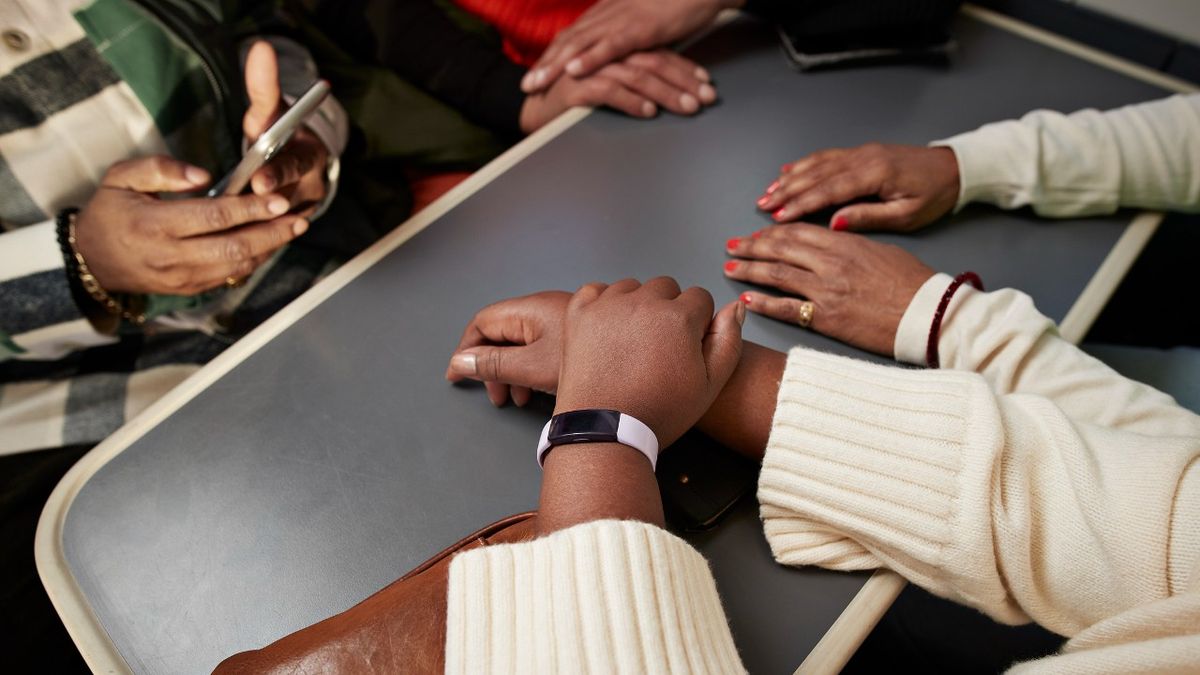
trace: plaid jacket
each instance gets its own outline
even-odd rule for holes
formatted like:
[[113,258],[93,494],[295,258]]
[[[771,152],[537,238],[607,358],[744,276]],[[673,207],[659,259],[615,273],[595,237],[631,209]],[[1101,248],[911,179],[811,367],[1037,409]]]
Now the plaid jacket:
[[[284,93],[297,96],[317,75],[306,49],[285,37],[285,17],[269,2],[172,0],[7,0],[0,8],[0,176],[0,248],[0,454],[100,440],[309,285],[331,261],[329,254],[299,242],[282,250],[241,289],[198,297],[150,297],[150,321],[143,330],[124,325],[117,336],[97,333],[72,300],[52,218],[62,207],[84,206],[110,164],[132,157],[164,153],[195,163],[221,176],[240,156],[243,95],[238,50],[249,38],[268,30],[279,54]],[[332,99],[309,124],[337,157],[347,141],[345,115]]]

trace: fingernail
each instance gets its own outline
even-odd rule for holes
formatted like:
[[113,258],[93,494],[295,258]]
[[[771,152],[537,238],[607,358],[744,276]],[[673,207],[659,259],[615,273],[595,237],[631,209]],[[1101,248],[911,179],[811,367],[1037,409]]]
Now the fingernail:
[[656,112],[656,106],[652,103],[647,101],[642,103],[642,114],[646,117],[653,117]]
[[740,243],[741,239],[738,237],[734,237],[727,240],[726,245],[727,249],[732,250],[736,248]]
[[736,261],[727,261],[724,265],[724,269],[726,273],[733,273],[737,268],[739,263]]
[[741,304],[748,306],[753,301],[749,293],[743,293],[739,298]]
[[547,76],[546,70],[544,68],[540,69],[537,69],[534,74],[534,86],[539,86],[544,83]]
[[[735,319],[739,325],[743,325],[746,317],[746,306],[748,302],[739,302],[735,309]],[[744,294],[743,297],[747,297]]]
[[762,232],[761,231],[757,231],[751,234],[752,239],[757,239],[761,238],[762,234]]
[[757,205],[761,208],[765,208],[769,202],[769,195],[764,195],[757,200]]
[[451,369],[458,374],[467,375],[475,375],[477,372],[477,358],[475,354],[471,353],[463,353],[453,355],[450,361]]
[[709,104],[713,103],[716,99],[716,93],[714,88],[708,84],[704,84],[699,87],[698,93],[700,98],[704,103]]
[[276,181],[274,177],[270,176],[266,176],[259,181],[260,187],[263,191],[268,192],[272,190],[276,187]]
[[566,66],[566,71],[572,75],[579,75],[583,69],[583,65],[581,59],[572,59]]
[[309,225],[307,221],[303,219],[299,219],[293,224],[292,229],[295,236],[299,236],[306,232],[309,227]]
[[788,163],[781,166],[781,173],[784,173],[789,171],[792,167],[792,163]]
[[277,196],[270,199],[267,205],[268,210],[273,214],[280,215],[287,212],[289,208],[289,201],[281,197]]
[[201,185],[207,183],[209,179],[209,175],[207,171],[201,168],[193,166],[188,166],[185,170],[185,176],[188,181],[195,185]]
[[786,208],[781,208],[774,212],[773,217],[777,220],[783,220],[786,213]]
[[780,186],[780,183],[777,179],[768,186],[766,190],[766,194],[769,195],[775,192]]
[[699,103],[695,97],[690,94],[686,93],[680,96],[679,101],[681,108],[687,113],[695,113],[699,108]]
[[839,215],[832,220],[831,229],[837,231],[848,229],[849,224],[848,220],[845,216]]
[[533,84],[533,71],[530,71],[523,77],[520,85],[522,90],[527,92],[531,88]]
[[707,82],[711,81],[710,75],[705,69],[701,67],[697,67],[694,71],[694,76],[698,79]]

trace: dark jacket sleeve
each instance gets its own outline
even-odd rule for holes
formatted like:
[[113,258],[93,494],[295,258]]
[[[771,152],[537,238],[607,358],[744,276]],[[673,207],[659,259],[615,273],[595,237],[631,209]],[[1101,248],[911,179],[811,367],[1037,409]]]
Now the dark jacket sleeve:
[[314,10],[323,30],[358,57],[372,60],[388,67],[478,124],[503,135],[520,135],[519,116],[525,97],[519,85],[526,70],[507,59],[498,44],[491,44],[481,36],[461,27],[431,0],[320,0]]

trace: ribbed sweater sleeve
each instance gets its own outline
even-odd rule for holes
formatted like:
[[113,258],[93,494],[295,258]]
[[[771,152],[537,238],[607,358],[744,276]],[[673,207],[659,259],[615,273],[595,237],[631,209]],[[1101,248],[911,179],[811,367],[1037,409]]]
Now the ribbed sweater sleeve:
[[1186,434],[1153,437],[1072,419],[1050,399],[1032,394],[998,394],[976,373],[896,369],[798,348],[790,352],[758,489],[765,532],[776,558],[784,564],[813,564],[842,570],[887,566],[930,591],[977,608],[1004,622],[1032,620],[1068,637],[1142,605],[1166,599],[1195,586],[1200,547],[1200,424]]
[[1068,114],[1045,110],[1033,111],[1020,119],[999,122],[931,144],[951,148],[958,159],[960,174],[959,208],[972,201],[991,203],[1007,209],[1029,205],[1040,215],[1061,217],[1115,212],[1119,206],[1200,212],[1200,93],[1164,99],[1103,112],[1088,109]]
[[449,578],[446,656],[446,673],[744,673],[706,560],[686,542],[659,528],[641,522],[609,520],[584,524],[529,542],[480,548],[457,556],[452,563]]

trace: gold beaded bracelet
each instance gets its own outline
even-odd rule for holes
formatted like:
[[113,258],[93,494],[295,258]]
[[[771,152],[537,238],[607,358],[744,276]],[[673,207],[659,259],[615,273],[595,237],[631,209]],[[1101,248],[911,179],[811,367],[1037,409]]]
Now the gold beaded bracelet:
[[90,269],[83,255],[77,250],[76,227],[77,212],[73,211],[65,214],[68,219],[67,228],[67,243],[77,268],[77,277],[80,283],[89,296],[104,308],[109,314],[120,317],[137,326],[143,326],[146,319],[144,313],[132,310],[107,292],[100,284]]

